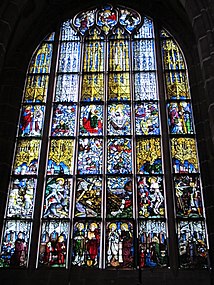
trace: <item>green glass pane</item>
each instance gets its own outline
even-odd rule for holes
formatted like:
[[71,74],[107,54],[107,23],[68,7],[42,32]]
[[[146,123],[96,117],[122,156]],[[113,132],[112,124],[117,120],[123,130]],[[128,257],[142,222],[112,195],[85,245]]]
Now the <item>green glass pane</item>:
[[96,221],[80,221],[82,222],[77,222],[74,224],[73,239],[72,261],[72,265],[80,267],[98,267],[99,263],[100,253],[100,223]]

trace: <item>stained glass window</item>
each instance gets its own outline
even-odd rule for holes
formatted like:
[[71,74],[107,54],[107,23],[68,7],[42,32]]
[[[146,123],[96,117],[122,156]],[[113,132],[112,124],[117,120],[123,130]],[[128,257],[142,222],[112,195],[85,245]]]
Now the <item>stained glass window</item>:
[[[16,143],[4,219],[3,236],[1,243],[0,267],[28,267],[31,248],[36,246],[31,239],[33,234],[39,236],[37,262],[37,267],[54,268],[85,267],[115,269],[152,268],[172,267],[170,253],[176,254],[180,268],[207,268],[208,243],[206,233],[206,226],[203,203],[203,195],[191,97],[188,79],[188,72],[183,53],[174,38],[162,27],[154,26],[153,20],[129,8],[105,6],[80,12],[73,18],[66,21],[42,42],[34,54],[28,68],[18,126]],[[177,234],[177,238],[169,245],[172,230]],[[36,218],[41,223],[34,223]]]

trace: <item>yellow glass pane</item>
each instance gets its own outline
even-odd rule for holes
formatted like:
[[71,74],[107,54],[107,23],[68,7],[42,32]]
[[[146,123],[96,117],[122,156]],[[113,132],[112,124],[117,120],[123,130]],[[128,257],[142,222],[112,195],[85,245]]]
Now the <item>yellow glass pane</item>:
[[110,75],[109,73],[108,92],[108,99],[111,100],[130,100],[130,86],[129,73],[111,73]]
[[160,138],[150,138],[146,139],[142,138],[137,140],[136,146],[137,164],[137,173],[142,174],[158,174],[162,173],[162,168],[161,151],[161,147]]
[[83,76],[82,89],[82,93],[81,100],[86,101],[98,101],[103,100],[104,94],[104,81],[103,74],[86,74]]
[[84,54],[83,67],[83,71],[88,72],[96,72],[103,71],[104,69],[104,44],[103,42],[95,41],[89,41],[91,42],[86,42],[84,48],[85,46]]
[[172,159],[173,169],[175,173],[194,173],[198,172],[198,163],[196,147],[196,143],[194,138],[185,138],[182,137],[178,138],[172,138],[171,141],[171,147]]
[[114,71],[128,71],[130,67],[129,64],[129,45],[128,41],[122,40],[118,41],[112,41],[110,42],[109,57],[109,70]]

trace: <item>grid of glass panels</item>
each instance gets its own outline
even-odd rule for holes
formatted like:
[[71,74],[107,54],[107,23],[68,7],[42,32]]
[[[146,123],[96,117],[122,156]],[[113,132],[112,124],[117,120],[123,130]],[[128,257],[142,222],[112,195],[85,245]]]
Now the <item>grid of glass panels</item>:
[[166,30],[161,30],[161,42],[163,63],[164,69],[168,119],[169,133],[171,150],[172,168],[174,184],[175,209],[176,211],[179,258],[181,268],[207,268],[207,244],[205,230],[205,224],[202,191],[200,177],[200,173],[195,135],[192,108],[191,104],[187,70],[183,54],[176,42]]
[[[182,53],[173,39],[164,30],[156,39],[153,21],[128,8],[121,8],[107,5],[102,8],[81,12],[61,25],[59,38],[54,39],[54,33],[43,41],[31,60],[26,78],[26,83],[20,116],[19,127],[6,208],[0,258],[0,267],[27,267],[31,237],[36,193],[43,191],[41,203],[41,218],[40,233],[37,263],[39,267],[55,268],[68,266],[104,268],[155,268],[169,266],[167,241],[168,237],[166,210],[166,182],[164,172],[164,156],[169,155],[162,153],[161,115],[158,89],[156,41],[161,41],[166,91],[166,106],[168,115],[175,197],[180,266],[184,268],[206,267],[207,249],[201,187],[193,120],[186,67]],[[40,159],[42,142],[45,146],[43,135],[45,125],[49,125],[49,133],[46,152],[47,158]],[[59,51],[51,64],[53,44]],[[38,176],[39,169],[45,169],[45,172]],[[54,72],[50,73],[50,66]]]
[[7,204],[7,208],[5,213],[4,228],[2,239],[0,262],[0,267],[26,267],[28,263],[33,214],[36,191],[37,179],[39,168],[40,153],[43,130],[48,88],[53,46],[54,34],[45,39],[33,56],[28,69],[20,115],[12,172],[9,186]]

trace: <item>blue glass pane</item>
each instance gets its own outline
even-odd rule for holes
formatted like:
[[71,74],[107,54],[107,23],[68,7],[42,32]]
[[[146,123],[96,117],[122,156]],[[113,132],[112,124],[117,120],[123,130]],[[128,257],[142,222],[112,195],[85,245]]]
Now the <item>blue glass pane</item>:
[[139,135],[159,135],[160,133],[159,120],[158,107],[158,103],[148,102],[148,103],[135,104],[135,114],[136,130],[136,134]]
[[103,42],[95,41],[89,41],[91,42],[86,42],[84,45],[84,52],[83,67],[83,71],[88,72],[100,72],[104,71],[104,44]]
[[77,102],[78,98],[78,90],[79,82],[78,75],[72,74],[64,74],[62,75],[58,75],[57,77],[56,88],[55,99],[53,99],[57,102]]
[[107,218],[131,218],[133,217],[132,208],[133,210],[132,191],[132,179],[129,177],[114,177],[112,178],[108,178],[107,181]]
[[51,135],[54,136],[70,136],[74,135],[76,123],[76,105],[64,105],[60,104],[56,105],[55,103],[53,110],[53,115],[52,124]]
[[79,71],[80,57],[80,42],[62,42],[61,45],[60,49],[59,62],[59,72],[77,72]]
[[79,139],[79,143],[78,164],[78,174],[101,174],[102,172],[102,166],[103,146],[102,139],[98,139],[92,138],[89,139],[87,138],[83,139]]
[[16,267],[23,268],[27,267],[28,259],[29,240],[30,236],[31,227],[31,223],[29,222],[18,220],[11,220],[6,222],[4,230],[1,250],[0,259],[0,267]]
[[152,20],[149,19],[145,17],[143,19],[143,23],[142,27],[138,30],[137,34],[134,35],[134,38],[140,39],[141,38],[153,38],[154,36],[154,29]]
[[77,37],[77,34],[71,26],[71,21],[69,20],[67,21],[62,24],[61,31],[61,40],[64,41],[69,41],[74,40],[79,41],[80,39],[78,35]]
[[107,165],[107,170],[109,174],[128,174],[132,173],[132,152],[131,139],[125,138],[118,138],[114,139],[109,139],[107,144],[108,148]]
[[148,267],[148,268],[165,267],[168,265],[167,244],[166,227],[164,222],[152,220],[149,220],[145,221],[141,221],[139,224],[139,240],[140,266],[141,268]]
[[130,106],[129,104],[112,104],[108,105],[108,134],[111,135],[129,135],[131,131],[130,125],[131,125],[130,115],[131,111]]
[[156,73],[154,72],[143,72],[139,73],[135,73],[134,78],[134,96],[135,100],[156,100],[157,98],[157,84]]
[[156,63],[155,62],[155,53],[154,40],[141,40],[139,41],[134,41],[133,44],[133,54],[134,66],[134,70],[138,71],[151,70],[155,70]]

